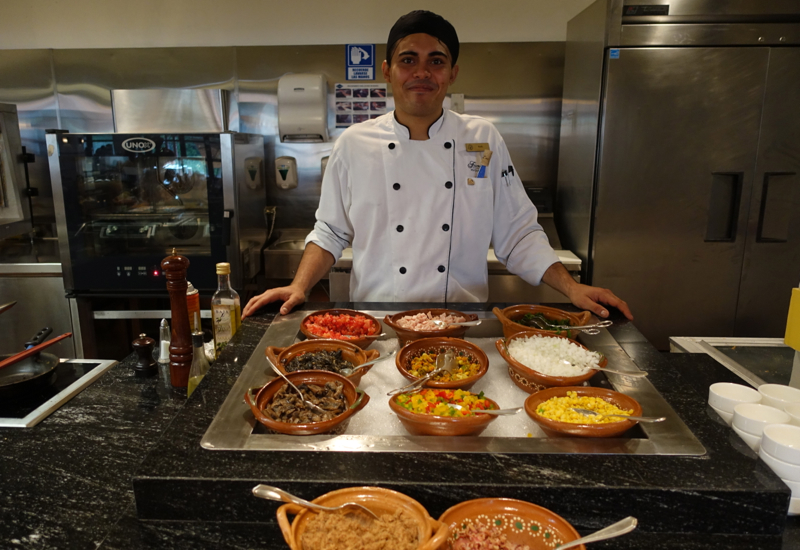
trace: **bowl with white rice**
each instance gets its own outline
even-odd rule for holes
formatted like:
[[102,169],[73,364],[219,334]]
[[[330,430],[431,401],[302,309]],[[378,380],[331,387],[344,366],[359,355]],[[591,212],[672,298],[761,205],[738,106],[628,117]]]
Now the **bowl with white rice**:
[[440,337],[463,338],[469,327],[457,325],[440,328],[433,323],[434,320],[452,323],[475,321],[479,318],[476,314],[469,314],[454,310],[439,308],[429,308],[405,311],[392,315],[387,315],[384,319],[384,323],[396,332],[401,346],[417,339],[433,337]]
[[507,363],[509,375],[515,384],[528,393],[535,393],[546,388],[560,386],[577,386],[589,379],[598,371],[594,367],[604,368],[607,364],[607,358],[598,352],[593,352],[574,340],[563,336],[551,335],[544,335],[539,331],[524,331],[496,341],[496,348]]

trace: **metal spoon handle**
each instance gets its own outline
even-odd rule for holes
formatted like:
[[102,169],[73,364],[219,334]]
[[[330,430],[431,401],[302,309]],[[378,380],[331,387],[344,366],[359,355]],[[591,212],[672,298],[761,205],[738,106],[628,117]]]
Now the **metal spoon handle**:
[[605,540],[623,535],[628,533],[636,528],[638,521],[635,517],[630,516],[605,528],[584,537],[563,544],[558,547],[559,550],[566,550],[583,544]]
[[382,361],[391,357],[397,353],[396,349],[395,351],[393,351],[389,354],[383,357],[379,357],[373,360],[364,363],[358,366],[353,369],[355,371],[362,368],[373,364],[377,362]]
[[666,420],[666,417],[647,417],[628,415],[604,415],[604,416],[625,418],[627,419],[634,420],[647,423],[657,423]]
[[516,408],[505,409],[487,410],[479,410],[473,411],[477,414],[504,415],[517,414],[522,408],[521,406]]
[[302,392],[299,389],[299,388],[292,383],[287,376],[282,373],[272,362],[267,356],[266,358],[267,362],[274,371],[281,377],[296,391],[300,398],[302,402],[312,409],[321,414],[325,412],[325,411],[316,405],[306,399]]
[[259,498],[281,502],[293,503],[304,507],[321,510],[330,510],[330,508],[318,505],[286,492],[278,488],[271,486],[260,484],[252,489],[252,493]]
[[600,367],[588,367],[598,371],[612,373],[634,378],[638,378],[647,377],[648,373],[643,371],[633,372],[622,371],[616,370]]
[[443,369],[436,369],[423,377],[407,385],[397,389],[387,392],[387,396],[392,396],[408,392],[417,388],[422,384],[428,380]]

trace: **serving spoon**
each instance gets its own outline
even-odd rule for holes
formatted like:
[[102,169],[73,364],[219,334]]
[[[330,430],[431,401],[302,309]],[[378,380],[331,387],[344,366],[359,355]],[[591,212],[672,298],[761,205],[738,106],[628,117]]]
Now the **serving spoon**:
[[296,391],[300,398],[303,403],[309,408],[320,414],[324,414],[327,412],[322,409],[310,401],[305,398],[304,394],[300,391],[298,387],[293,384],[272,362],[269,358],[265,356],[266,361],[275,372],[280,376]]
[[392,396],[412,391],[417,391],[422,388],[422,384],[427,381],[433,376],[441,372],[453,372],[458,365],[453,350],[448,349],[443,353],[438,354],[436,360],[436,368],[426,375],[403,387],[391,391],[386,394]]
[[565,543],[557,547],[560,550],[566,550],[583,544],[605,540],[617,537],[628,533],[636,528],[638,521],[635,517],[630,516],[609,526],[584,537]]
[[[474,414],[504,415],[508,415],[517,414],[523,407],[517,407],[515,408],[504,409],[484,410],[473,410]],[[456,404],[450,404],[450,406],[458,410],[464,409],[462,405]]]
[[252,489],[253,495],[263,499],[289,503],[293,503],[306,508],[318,511],[335,511],[347,508],[356,508],[368,514],[376,520],[380,519],[375,513],[361,504],[348,502],[334,507],[329,507],[316,504],[308,501],[275,487],[262,484],[259,484]]
[[340,373],[345,376],[349,376],[361,369],[368,366],[372,365],[377,362],[387,359],[391,357],[397,353],[397,349],[386,356],[377,358],[373,360],[366,362],[358,366],[353,368],[347,367],[341,369]]
[[[634,372],[630,372],[610,369],[604,367],[596,366],[587,366],[587,368],[594,370],[617,374],[634,378],[640,378],[648,376],[648,373],[643,371]],[[561,361],[563,364],[577,368],[582,368],[584,367],[579,367],[566,360],[562,359]]]
[[643,422],[655,423],[664,421],[667,417],[646,417],[629,415],[615,414],[605,414],[595,411],[587,409],[575,407],[571,407],[572,410],[586,416],[614,417],[618,417]]
[[482,320],[459,322],[454,322],[448,323],[444,321],[438,320],[432,320],[433,324],[435,324],[439,329],[443,329],[448,328],[452,326],[477,326],[481,324]]

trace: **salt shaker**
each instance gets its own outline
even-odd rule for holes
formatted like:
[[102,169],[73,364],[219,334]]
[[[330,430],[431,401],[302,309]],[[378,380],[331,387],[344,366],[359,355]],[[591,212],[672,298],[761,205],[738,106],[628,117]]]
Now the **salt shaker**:
[[136,365],[134,367],[134,371],[137,376],[147,377],[157,375],[158,369],[156,362],[153,357],[153,353],[155,344],[155,340],[149,337],[145,334],[141,333],[138,339],[134,340],[132,345],[138,357]]

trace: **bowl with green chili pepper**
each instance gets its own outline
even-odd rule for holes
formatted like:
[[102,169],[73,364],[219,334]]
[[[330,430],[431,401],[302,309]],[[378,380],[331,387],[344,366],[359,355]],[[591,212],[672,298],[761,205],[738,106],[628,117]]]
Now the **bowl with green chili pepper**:
[[[493,313],[502,323],[504,335],[507,338],[523,331],[538,331],[542,334],[564,336],[572,339],[577,335],[576,331],[569,330],[568,326],[581,326],[589,323],[591,316],[591,312],[585,311],[577,313],[569,312],[555,308],[538,305],[515,305],[503,309],[493,308]],[[557,328],[546,329],[542,328],[545,322]]]

